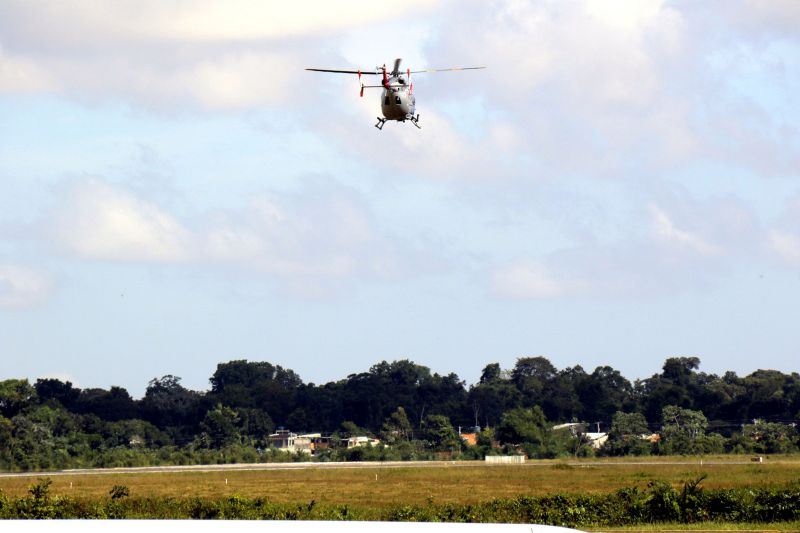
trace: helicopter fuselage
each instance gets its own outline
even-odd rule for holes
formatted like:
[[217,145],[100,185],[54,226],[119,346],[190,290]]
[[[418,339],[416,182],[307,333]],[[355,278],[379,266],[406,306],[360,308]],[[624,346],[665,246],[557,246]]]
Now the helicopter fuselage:
[[388,87],[382,91],[381,100],[381,110],[384,117],[388,120],[404,121],[413,117],[415,112],[415,98],[405,80],[403,76],[397,76],[388,78]]

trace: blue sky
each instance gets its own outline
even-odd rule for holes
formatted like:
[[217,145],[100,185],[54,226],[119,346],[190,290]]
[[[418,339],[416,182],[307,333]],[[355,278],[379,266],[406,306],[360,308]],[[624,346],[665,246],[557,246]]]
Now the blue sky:
[[[0,11],[0,378],[56,376],[86,387],[122,385],[139,397],[151,378],[174,373],[190,388],[204,390],[217,363],[233,359],[266,360],[296,370],[306,382],[325,383],[389,359],[407,358],[474,383],[491,361],[509,369],[520,356],[545,355],[558,367],[612,365],[630,379],[650,376],[671,356],[698,356],[704,371],[749,373],[761,367],[797,372],[800,263],[800,4],[793,0],[693,2],[648,0],[500,1],[410,1],[392,7],[366,2],[139,1],[54,3],[6,0]],[[487,70],[417,75],[413,78],[422,130],[404,123],[373,129],[379,105],[377,92],[360,99],[355,78],[304,72],[305,67],[369,69],[397,58],[413,69],[487,65]]]

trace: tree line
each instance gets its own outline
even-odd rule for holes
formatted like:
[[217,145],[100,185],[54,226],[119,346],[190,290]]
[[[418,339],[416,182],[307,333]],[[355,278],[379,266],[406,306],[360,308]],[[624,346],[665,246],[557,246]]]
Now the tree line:
[[[800,374],[761,369],[741,378],[731,371],[720,376],[699,371],[700,361],[696,356],[667,358],[660,372],[649,378],[631,381],[609,366],[599,366],[590,373],[579,366],[557,369],[546,357],[521,357],[510,370],[492,362],[484,367],[478,383],[469,386],[454,373],[441,375],[409,360],[383,361],[363,372],[321,385],[306,383],[293,371],[271,363],[237,360],[219,364],[210,379],[210,390],[196,391],[182,386],[180,377],[168,375],[150,380],[142,399],[134,399],[123,387],[81,389],[57,378],[0,380],[0,468],[25,470],[85,466],[118,466],[142,464],[286,460],[286,454],[270,450],[267,436],[279,426],[298,432],[320,432],[336,439],[359,435],[376,436],[389,445],[367,450],[329,450],[321,456],[329,460],[428,458],[443,453],[469,458],[495,453],[525,453],[531,457],[554,457],[559,455],[754,452],[790,452],[798,450],[798,436],[794,424],[800,416]],[[465,446],[456,429],[480,427],[477,446]],[[595,451],[585,432],[598,430],[609,433],[609,443]],[[568,431],[553,431],[554,424],[572,422]]]

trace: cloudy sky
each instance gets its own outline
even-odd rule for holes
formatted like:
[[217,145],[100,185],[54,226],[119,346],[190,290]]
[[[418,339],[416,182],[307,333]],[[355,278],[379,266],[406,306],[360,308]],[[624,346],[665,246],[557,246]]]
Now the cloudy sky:
[[[296,370],[306,382],[322,383],[364,370],[380,360],[407,358],[474,383],[487,362],[510,368],[518,356],[545,355],[558,367],[612,365],[630,379],[650,376],[671,356],[698,356],[705,372],[800,369],[800,3],[795,0],[666,1],[652,0],[407,0],[401,3],[357,1],[0,1],[0,14],[0,378],[56,376],[84,387],[122,385],[139,397],[151,378],[174,373],[190,388],[205,390],[216,363],[234,359],[265,360]],[[373,127],[379,108],[377,91],[358,98],[358,82],[350,76],[306,72],[304,68],[372,69],[397,57],[413,69],[485,65],[488,70],[415,75],[413,80],[422,129],[390,122],[381,133]]]

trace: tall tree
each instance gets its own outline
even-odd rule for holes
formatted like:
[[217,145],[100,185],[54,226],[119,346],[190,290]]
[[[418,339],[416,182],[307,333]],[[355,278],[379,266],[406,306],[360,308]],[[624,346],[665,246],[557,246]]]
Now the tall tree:
[[492,363],[487,365],[486,365],[482,371],[481,376],[479,382],[481,384],[486,384],[496,382],[502,379],[501,373],[502,373],[501,367],[499,363]]
[[203,401],[202,395],[197,392],[187,389],[180,384],[181,378],[173,375],[166,375],[161,378],[154,378],[149,383],[144,396],[140,403],[140,410],[144,419],[149,421],[161,429],[169,428],[174,438],[181,440],[189,440],[189,433],[195,429],[204,416]]
[[238,425],[240,421],[236,412],[232,409],[218,403],[214,408],[208,411],[200,425],[200,429],[208,435],[209,440],[211,447],[217,448],[221,448],[238,442],[240,438]]
[[386,442],[390,444],[397,442],[406,441],[410,440],[412,433],[412,427],[410,422],[403,407],[399,406],[384,422],[381,431],[381,438]]
[[708,423],[706,418],[702,412],[670,405],[663,408],[662,415],[662,429],[661,434],[662,438],[660,445],[663,452],[670,454],[688,454],[707,453],[708,449],[705,433]]
[[633,410],[635,404],[632,385],[619,371],[607,366],[599,366],[587,377],[576,384],[576,390],[583,409],[581,417],[588,422],[608,422],[616,412],[624,410],[628,411]]
[[83,414],[93,413],[104,420],[115,421],[135,418],[137,415],[137,405],[125,388],[113,386],[108,390],[98,388],[82,389],[74,403],[74,411]]
[[648,379],[639,382],[640,389],[638,392],[643,401],[645,416],[650,420],[658,420],[665,405],[673,405],[691,410],[694,406],[694,397],[693,392],[697,392],[697,375],[695,371],[699,368],[700,360],[696,357],[673,357],[666,360],[661,374],[657,374]]
[[442,415],[427,415],[424,420],[421,428],[422,432],[422,438],[429,443],[434,449],[446,451],[458,451],[461,447],[461,440],[447,417]]
[[294,371],[266,362],[250,362],[246,360],[236,360],[220,364],[210,379],[212,387],[209,395],[213,400],[234,408],[257,408],[267,412],[278,424],[286,424],[289,414],[297,408],[296,397],[298,390],[302,385],[302,380]]
[[9,379],[0,382],[0,415],[10,418],[21,412],[32,404],[36,398],[36,391],[27,379]]
[[494,363],[484,369],[480,382],[470,388],[466,404],[471,408],[476,425],[482,425],[486,427],[493,427],[500,423],[503,412],[522,406],[522,394],[512,380],[505,377],[498,364]]
[[512,372],[512,379],[518,388],[525,396],[526,401],[536,403],[541,397],[546,385],[556,377],[557,370],[547,358],[540,356],[534,357],[524,357],[518,359]]
[[34,386],[38,396],[41,401],[53,400],[57,401],[66,408],[70,409],[78,398],[81,392],[79,388],[75,388],[70,381],[62,382],[61,380],[53,378],[37,379]]
[[648,441],[644,440],[643,436],[648,435],[650,431],[646,420],[641,413],[625,413],[618,410],[613,416],[608,442],[603,446],[602,451],[604,454],[616,456],[633,455],[646,455],[650,453],[651,446]]
[[518,444],[527,443],[537,445],[542,445],[546,442],[549,428],[546,418],[542,410],[538,405],[531,408],[517,408],[503,414],[502,420],[496,430],[496,437],[504,444]]

